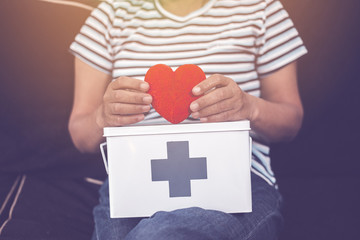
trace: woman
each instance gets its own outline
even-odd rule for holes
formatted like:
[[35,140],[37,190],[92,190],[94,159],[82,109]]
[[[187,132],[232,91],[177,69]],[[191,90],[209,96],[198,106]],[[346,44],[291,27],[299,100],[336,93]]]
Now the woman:
[[276,186],[276,181],[270,166],[268,143],[291,140],[297,133],[302,123],[303,111],[297,87],[296,66],[295,60],[305,54],[306,50],[286,12],[279,1],[273,0],[129,0],[125,1],[107,0],[99,5],[92,13],[70,47],[75,56],[75,95],[73,108],[69,123],[69,128],[74,144],[81,152],[95,152],[102,141],[103,127],[122,126],[139,123],[166,123],[151,107],[152,98],[147,92],[150,86],[143,81],[146,71],[152,66],[159,63],[166,64],[175,68],[184,64],[196,64],[204,70],[207,78],[192,89],[192,93],[201,97],[189,105],[192,113],[187,121],[216,122],[248,119],[251,123],[253,140],[252,183],[253,212],[244,214],[230,214],[197,208],[181,209],[169,213],[159,212],[150,218],[138,219],[109,219],[108,186],[106,180],[100,191],[100,204],[94,209],[95,229],[94,239],[277,239],[282,220],[280,212],[281,198]]

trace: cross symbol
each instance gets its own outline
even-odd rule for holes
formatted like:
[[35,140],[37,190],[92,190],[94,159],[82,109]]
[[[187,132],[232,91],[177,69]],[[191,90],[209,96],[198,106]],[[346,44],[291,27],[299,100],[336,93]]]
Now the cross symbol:
[[191,196],[191,187],[190,180],[195,179],[207,179],[207,171],[206,158],[189,158],[189,141],[179,141],[175,142],[167,142],[167,153],[168,159],[155,159],[151,160],[152,181],[169,181],[169,187],[170,197],[180,197]]

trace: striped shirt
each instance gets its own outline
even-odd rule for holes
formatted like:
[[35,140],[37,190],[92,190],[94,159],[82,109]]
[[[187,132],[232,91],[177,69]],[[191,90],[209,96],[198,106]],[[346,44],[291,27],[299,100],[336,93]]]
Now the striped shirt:
[[[104,0],[91,14],[70,47],[72,53],[93,67],[110,75],[115,79],[121,76],[127,76],[143,80],[148,69],[152,66],[160,63],[168,65],[174,69],[185,64],[195,64],[202,68],[207,77],[213,74],[221,74],[233,79],[243,91],[260,98],[260,90],[261,78],[296,60],[307,52],[299,35],[286,11],[278,0],[210,0],[201,8],[183,17],[177,16],[165,10],[159,0]],[[276,185],[276,180],[270,165],[270,150],[268,146],[256,140],[256,134],[252,134],[253,138],[253,151],[252,172],[260,176],[271,185]],[[142,123],[151,124],[163,124],[168,123],[152,108]],[[189,117],[185,122],[196,122],[199,120]]]

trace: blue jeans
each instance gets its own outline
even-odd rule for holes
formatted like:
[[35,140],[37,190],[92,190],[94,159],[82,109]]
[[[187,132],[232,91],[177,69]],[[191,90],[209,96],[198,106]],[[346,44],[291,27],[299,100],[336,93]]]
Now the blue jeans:
[[277,239],[284,220],[280,212],[282,198],[278,191],[256,175],[252,173],[252,191],[253,211],[249,213],[229,214],[218,211],[201,209],[196,207],[181,209],[169,212],[158,212],[149,218],[110,218],[108,188],[108,180],[104,183],[100,190],[100,204],[94,208],[95,231],[92,239],[105,240],[125,239],[128,240],[138,239],[155,240],[187,240],[191,239],[198,240],[212,239],[217,240],[229,239],[266,240],[273,240]]

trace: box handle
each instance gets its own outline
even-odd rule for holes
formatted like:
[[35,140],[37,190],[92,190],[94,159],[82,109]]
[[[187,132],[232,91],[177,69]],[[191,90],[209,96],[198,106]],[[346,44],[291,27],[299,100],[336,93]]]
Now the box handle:
[[105,168],[105,169],[108,175],[108,162],[105,155],[105,151],[104,149],[107,144],[106,142],[100,144],[100,149],[102,156]]
[[249,137],[249,163],[250,169],[251,171],[252,161],[252,139],[253,138]]

